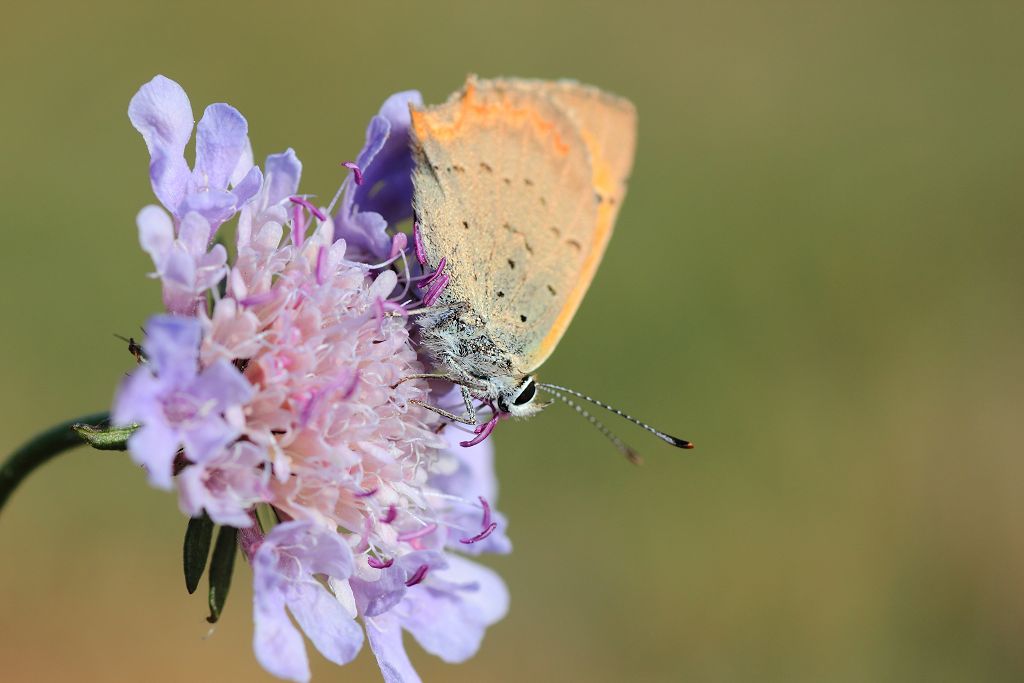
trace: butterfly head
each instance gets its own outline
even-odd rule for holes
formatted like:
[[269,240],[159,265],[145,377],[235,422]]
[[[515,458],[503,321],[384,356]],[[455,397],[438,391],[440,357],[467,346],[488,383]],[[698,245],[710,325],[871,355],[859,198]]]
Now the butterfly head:
[[551,403],[537,400],[537,381],[532,375],[526,375],[500,390],[497,400],[497,406],[500,411],[519,418],[533,416]]

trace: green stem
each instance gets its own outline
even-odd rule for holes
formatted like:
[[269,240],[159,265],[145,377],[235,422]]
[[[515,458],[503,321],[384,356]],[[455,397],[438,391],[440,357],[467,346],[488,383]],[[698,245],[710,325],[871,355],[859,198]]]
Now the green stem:
[[[20,483],[38,467],[65,451],[81,445],[91,444],[97,447],[94,439],[87,436],[90,432],[96,435],[97,431],[93,426],[108,423],[110,415],[107,411],[84,416],[58,424],[32,438],[15,451],[0,468],[0,510],[2,510],[7,500]],[[107,450],[124,450],[124,444],[133,429],[109,430],[110,433],[119,432],[120,447],[116,440],[102,440]]]

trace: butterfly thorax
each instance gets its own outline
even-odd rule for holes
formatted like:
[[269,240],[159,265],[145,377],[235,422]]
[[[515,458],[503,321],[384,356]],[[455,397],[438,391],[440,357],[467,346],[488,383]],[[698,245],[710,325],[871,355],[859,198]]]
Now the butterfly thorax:
[[523,418],[538,411],[544,406],[537,404],[529,405],[534,393],[529,389],[529,400],[523,402],[524,393],[533,381],[532,377],[515,366],[513,359],[522,355],[522,349],[515,348],[514,340],[497,338],[488,333],[488,322],[484,315],[472,309],[466,302],[452,301],[416,318],[420,331],[420,343],[432,362],[434,370],[443,373],[452,380],[469,388],[471,393],[478,398],[495,402],[501,411]]

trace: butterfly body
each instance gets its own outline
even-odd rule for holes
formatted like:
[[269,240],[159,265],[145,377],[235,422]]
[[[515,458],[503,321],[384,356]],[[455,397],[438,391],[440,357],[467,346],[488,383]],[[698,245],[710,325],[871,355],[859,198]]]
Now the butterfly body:
[[442,268],[448,284],[424,314],[417,316],[422,344],[438,369],[477,398],[495,402],[500,411],[524,417],[540,410],[531,375],[550,355],[572,318],[592,278],[609,239],[632,162],[635,139],[635,111],[629,102],[593,88],[566,81],[479,80],[471,76],[464,89],[439,106],[413,110],[414,204],[427,269]]

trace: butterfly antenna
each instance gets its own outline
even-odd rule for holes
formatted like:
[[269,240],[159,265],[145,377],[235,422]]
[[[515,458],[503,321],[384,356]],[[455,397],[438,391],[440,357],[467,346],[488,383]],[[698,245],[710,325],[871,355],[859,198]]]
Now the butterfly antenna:
[[[679,448],[690,449],[694,447],[692,443],[686,440],[675,437],[656,429],[649,425],[601,401],[574,390],[556,385],[537,383],[538,386],[557,396],[556,391],[564,392],[599,406],[625,419],[650,432],[667,443]],[[569,402],[566,397],[559,397],[564,401]]]
[[538,383],[538,386],[565,403],[571,407],[586,419],[596,428],[632,463],[638,465],[642,464],[642,459],[639,454],[578,403],[548,385],[542,385]]

